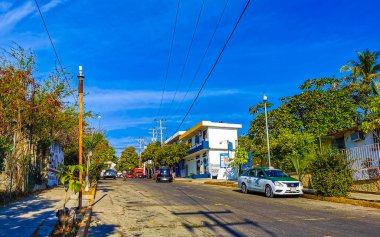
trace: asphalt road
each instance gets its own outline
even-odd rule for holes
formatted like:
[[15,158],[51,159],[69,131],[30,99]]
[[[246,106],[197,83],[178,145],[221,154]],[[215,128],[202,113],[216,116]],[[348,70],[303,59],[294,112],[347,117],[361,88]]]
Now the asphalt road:
[[380,230],[380,211],[376,209],[352,206],[351,205],[325,202],[300,198],[267,198],[259,194],[243,194],[239,190],[232,188],[185,182],[163,183],[156,183],[152,180],[140,179],[130,179],[126,181],[120,180],[106,180],[99,183],[94,210],[93,222],[88,236],[346,236],[379,236]]

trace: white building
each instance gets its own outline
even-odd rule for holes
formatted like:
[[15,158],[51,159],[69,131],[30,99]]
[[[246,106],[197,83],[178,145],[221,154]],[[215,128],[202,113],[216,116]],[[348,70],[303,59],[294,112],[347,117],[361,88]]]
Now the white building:
[[58,184],[58,179],[54,173],[55,172],[59,172],[59,166],[64,163],[64,153],[61,147],[58,143],[53,143],[50,147],[49,165],[48,168],[48,186],[54,186]]
[[353,172],[353,180],[361,180],[376,179],[380,178],[380,127],[371,132],[367,133],[363,133],[354,129],[344,131],[331,135],[335,138],[332,139],[332,145],[343,152],[351,163],[351,167]]
[[234,124],[219,122],[202,121],[187,131],[179,131],[164,142],[170,144],[180,142],[185,142],[192,145],[187,156],[184,157],[177,168],[177,175],[183,177],[204,178],[208,177],[213,178],[224,179],[227,174],[228,176],[229,164],[229,160],[234,157],[234,149],[236,148],[238,137],[238,129],[242,128],[242,124]]

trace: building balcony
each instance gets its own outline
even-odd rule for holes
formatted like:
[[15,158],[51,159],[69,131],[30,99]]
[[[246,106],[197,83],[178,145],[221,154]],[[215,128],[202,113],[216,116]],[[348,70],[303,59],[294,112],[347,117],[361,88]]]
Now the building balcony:
[[199,151],[204,150],[209,150],[209,142],[207,141],[202,141],[201,143],[197,144],[189,149],[188,154],[192,154]]

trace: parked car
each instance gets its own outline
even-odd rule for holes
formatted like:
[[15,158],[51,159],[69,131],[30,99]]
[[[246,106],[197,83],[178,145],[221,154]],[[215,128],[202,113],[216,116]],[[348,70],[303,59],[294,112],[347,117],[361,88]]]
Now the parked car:
[[132,171],[128,171],[127,176],[125,177],[129,178],[133,178],[134,176],[133,177],[133,172]]
[[119,178],[123,178],[123,173],[121,172],[117,172],[117,177]]
[[134,168],[133,173],[134,178],[144,178],[144,172],[143,168]]
[[102,177],[103,179],[110,178],[116,179],[117,175],[116,171],[115,171],[111,169],[107,169],[109,170],[105,170],[105,172],[104,172]]
[[156,175],[156,182],[166,181],[168,182],[172,182],[173,180],[173,176],[170,168],[163,167],[158,170],[155,175]]
[[239,177],[238,185],[243,193],[247,193],[251,191],[263,192],[268,197],[273,197],[276,195],[299,195],[303,194],[302,190],[303,188],[302,183],[296,179],[288,176],[287,174],[282,171],[278,169],[269,168],[261,167],[256,167],[258,168],[249,169]]

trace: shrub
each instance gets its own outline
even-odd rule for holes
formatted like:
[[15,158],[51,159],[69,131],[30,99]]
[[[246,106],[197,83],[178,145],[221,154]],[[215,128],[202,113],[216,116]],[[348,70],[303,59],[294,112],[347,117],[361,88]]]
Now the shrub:
[[316,158],[312,161],[311,166],[312,181],[312,185],[318,195],[325,196],[345,197],[347,196],[353,182],[352,177],[352,173],[349,168],[349,164],[346,159],[344,155],[335,150],[326,150],[317,154]]
[[106,168],[106,165],[104,164],[91,164],[89,168],[89,179],[91,183],[95,182],[100,179],[101,171]]

